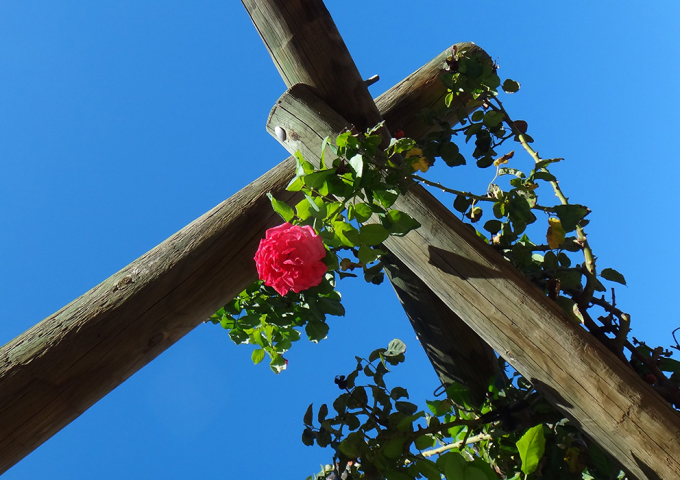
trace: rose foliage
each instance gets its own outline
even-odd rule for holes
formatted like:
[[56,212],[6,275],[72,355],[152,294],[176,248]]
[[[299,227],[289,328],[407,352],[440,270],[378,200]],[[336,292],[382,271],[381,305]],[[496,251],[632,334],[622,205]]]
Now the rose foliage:
[[[561,158],[542,158],[533,148],[527,122],[511,118],[498,96],[498,88],[509,94],[519,91],[520,84],[510,79],[501,82],[495,64],[484,56],[454,49],[447,61],[448,71],[440,78],[449,91],[440,110],[421,113],[439,128],[418,142],[398,132],[385,150],[380,148],[379,125],[367,132],[344,132],[332,143],[326,138],[316,167],[298,153],[296,175],[287,188],[301,196],[293,207],[270,196],[273,209],[287,222],[268,231],[255,258],[260,279],[209,319],[222,325],[236,344],[254,344],[253,361],[259,363],[269,354],[271,368],[278,373],[286,367],[285,353],[304,332],[313,343],[324,339],[329,331],[327,315],[344,316],[340,295],[335,288],[337,279],[362,276],[368,283],[381,284],[390,257],[382,243],[390,236],[402,236],[419,227],[419,221],[392,207],[399,196],[417,182],[455,196],[451,206],[473,226],[482,225],[476,235],[522,272],[571,318],[656,389],[672,405],[680,409],[680,362],[671,358],[672,352],[629,337],[631,318],[616,303],[614,288],[607,289],[604,282],[626,285],[625,276],[611,268],[599,269],[585,231],[590,211],[586,206],[569,202],[551,169]],[[454,382],[443,386],[444,398],[427,401],[425,410],[410,402],[407,390],[399,386],[388,389],[384,379],[390,368],[404,361],[405,345],[396,339],[387,347],[373,351],[367,359],[358,356],[355,370],[334,380],[343,393],[332,403],[334,414],[325,403],[314,417],[312,404],[304,416],[303,443],[333,448],[333,462],[311,478],[492,480],[503,479],[610,480],[626,478],[619,466],[547,401],[531,384],[499,358],[498,375],[483,381],[489,386],[485,399],[473,401],[466,386]],[[455,189],[419,175],[431,173],[436,162],[455,167],[466,165],[471,156],[480,169],[492,168],[493,178],[481,194]],[[506,149],[506,142],[515,142],[529,155],[530,170],[520,169],[514,150]],[[450,125],[446,118],[460,118],[460,125]],[[480,223],[485,214],[493,218]]]

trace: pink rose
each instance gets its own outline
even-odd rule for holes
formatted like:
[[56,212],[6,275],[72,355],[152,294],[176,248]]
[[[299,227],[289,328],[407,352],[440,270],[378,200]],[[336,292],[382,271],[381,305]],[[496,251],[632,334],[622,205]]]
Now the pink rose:
[[322,240],[310,226],[295,226],[287,223],[267,230],[265,239],[261,239],[259,247],[254,258],[256,263],[259,278],[267,285],[273,287],[282,297],[291,290],[297,293],[318,285],[323,280],[327,267],[322,261],[326,253]]

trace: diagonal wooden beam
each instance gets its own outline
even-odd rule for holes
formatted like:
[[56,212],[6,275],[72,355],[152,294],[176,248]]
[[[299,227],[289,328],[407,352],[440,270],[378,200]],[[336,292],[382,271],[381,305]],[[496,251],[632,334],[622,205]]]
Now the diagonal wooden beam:
[[[423,227],[401,239],[389,239],[385,245],[452,310],[581,428],[639,479],[680,479],[680,418],[673,408],[600,343],[565,317],[562,311],[498,254],[482,242],[447,209],[422,188],[414,188],[394,206],[416,218]],[[375,125],[377,108],[370,104],[365,86],[322,0],[242,0],[281,74],[291,90],[279,100],[270,116],[269,129],[279,125],[288,132],[283,143],[291,152],[301,148],[310,156],[320,150],[320,139],[340,133],[332,129],[350,121],[361,129]],[[427,319],[416,319],[414,323],[427,325]]]
[[[629,367],[586,331],[569,319],[559,307],[466,225],[423,188],[415,186],[397,200],[392,207],[405,212],[420,222],[421,227],[402,238],[389,238],[384,244],[448,306],[582,430],[621,463],[624,468],[640,480],[680,479],[680,415]],[[303,85],[296,85],[280,98],[270,116],[270,132],[275,124],[287,131],[284,147],[294,152],[304,143],[306,152],[320,152],[322,138],[337,136],[348,122],[327,106]],[[305,159],[318,163],[318,156]]]
[[[385,116],[387,128],[400,129],[413,138],[421,138],[432,129],[416,116],[424,107],[441,111],[446,90],[439,78],[451,49],[444,52],[394,89],[397,98],[410,98],[414,103],[410,105],[402,101],[392,103],[390,95],[382,99],[382,115],[375,103],[328,11],[322,1],[286,0],[242,0],[271,57],[286,85],[304,84],[329,107],[361,131],[377,125]],[[395,291],[441,382],[446,386],[454,380],[469,386],[474,400],[482,402],[488,389],[488,382],[491,376],[500,372],[493,350],[434,294],[430,288],[402,264],[400,276],[388,275]],[[471,44],[458,44],[460,48],[480,49]],[[318,152],[307,152],[300,143],[304,155],[314,155]],[[397,273],[396,266],[387,272]],[[383,134],[389,138],[389,133],[383,128]],[[456,118],[449,118],[452,124],[456,122]]]
[[[183,336],[257,279],[252,259],[265,230],[280,223],[280,217],[273,212],[265,193],[272,191],[280,200],[290,201],[295,198],[284,189],[294,174],[295,161],[289,158],[212,210],[68,305],[0,348],[0,473],[7,470]],[[387,121],[405,123],[416,135],[428,128],[414,114],[439,102],[443,92],[437,79],[443,58],[437,58],[376,100]]]

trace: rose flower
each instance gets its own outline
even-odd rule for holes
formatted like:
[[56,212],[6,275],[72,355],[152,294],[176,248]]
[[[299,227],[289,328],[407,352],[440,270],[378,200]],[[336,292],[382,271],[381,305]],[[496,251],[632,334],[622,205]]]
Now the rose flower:
[[322,261],[326,253],[322,240],[310,226],[295,226],[287,223],[267,230],[265,238],[260,241],[259,247],[254,258],[256,263],[259,278],[267,285],[273,287],[282,297],[291,290],[297,293],[320,284],[324,277],[327,267]]

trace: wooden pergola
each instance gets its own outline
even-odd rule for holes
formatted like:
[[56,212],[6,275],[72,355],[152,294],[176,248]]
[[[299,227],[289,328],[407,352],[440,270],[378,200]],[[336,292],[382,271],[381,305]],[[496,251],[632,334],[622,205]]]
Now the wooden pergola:
[[[422,227],[402,238],[389,239],[385,244],[407,273],[392,283],[439,377],[445,382],[455,378],[479,392],[478,379],[494,372],[494,350],[534,384],[539,391],[638,479],[680,479],[680,418],[675,410],[606,348],[564,316],[563,312],[425,190],[415,187],[395,206],[418,220]],[[284,189],[294,174],[294,160],[288,159],[114,275],[0,349],[0,473],[7,470],[257,279],[252,257],[266,229],[281,223],[266,197],[267,191],[287,202],[296,196]],[[288,88],[271,112],[267,129],[282,128],[288,133],[282,143],[290,153],[300,149],[308,160],[314,159],[326,134],[332,137],[351,124],[362,130],[385,120],[387,129],[397,125],[409,136],[419,138],[430,129],[415,115],[424,108],[437,108],[446,92],[438,78],[450,48],[374,101],[371,96],[329,14],[321,0],[242,0]]]

